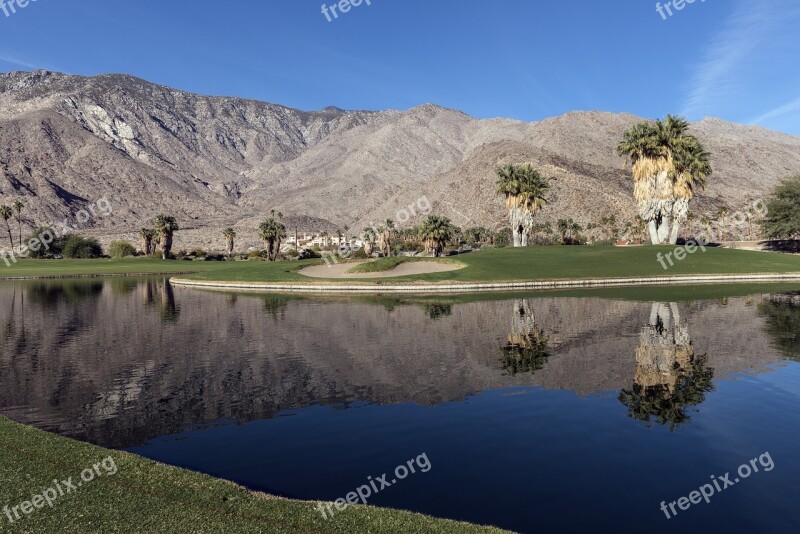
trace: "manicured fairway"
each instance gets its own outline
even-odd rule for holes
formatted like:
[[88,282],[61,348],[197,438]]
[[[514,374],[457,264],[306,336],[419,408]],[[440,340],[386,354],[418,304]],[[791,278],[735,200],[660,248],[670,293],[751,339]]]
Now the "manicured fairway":
[[[384,278],[380,282],[489,282],[569,279],[725,274],[800,273],[800,256],[713,248],[690,255],[666,269],[658,262],[659,252],[663,256],[674,251],[674,247],[613,248],[609,247],[569,247],[556,246],[485,250],[439,261],[460,261],[467,266],[461,270],[399,278]],[[19,276],[59,276],[196,272],[188,277],[201,280],[272,282],[319,283],[295,272],[301,267],[323,263],[319,260],[271,263],[262,261],[230,262],[202,262],[162,261],[146,259],[123,260],[26,260],[10,267],[0,266],[0,278]],[[330,283],[349,283],[339,279]]]
[[[339,533],[364,532],[384,533],[407,532],[455,533],[468,532],[502,532],[498,530],[438,519],[406,512],[362,506],[351,506],[326,520],[314,507],[315,503],[285,500],[251,492],[231,483],[204,475],[163,465],[128,453],[107,450],[47,433],[0,418],[0,508],[8,506],[13,524],[4,512],[0,512],[0,532],[45,532],[246,532],[260,533],[294,532]],[[40,498],[35,501],[42,507],[25,506],[30,513],[24,514],[20,505],[51,488],[59,488],[65,493],[54,498],[52,508]],[[89,482],[82,482],[82,471],[110,457],[114,460],[101,467]],[[70,480],[76,488],[70,491],[61,481]],[[106,466],[116,466],[116,472],[107,470]]]

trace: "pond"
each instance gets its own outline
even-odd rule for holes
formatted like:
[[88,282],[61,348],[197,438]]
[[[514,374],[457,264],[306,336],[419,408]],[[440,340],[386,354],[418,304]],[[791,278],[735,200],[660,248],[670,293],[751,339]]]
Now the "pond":
[[445,297],[304,297],[234,294],[173,288],[165,278],[0,283],[0,414],[46,430],[232,480],[253,489],[299,499],[336,500],[367,486],[369,503],[528,532],[627,529],[653,532],[738,530],[780,533],[798,528],[795,499],[800,492],[800,409],[800,288],[789,286],[658,288]]

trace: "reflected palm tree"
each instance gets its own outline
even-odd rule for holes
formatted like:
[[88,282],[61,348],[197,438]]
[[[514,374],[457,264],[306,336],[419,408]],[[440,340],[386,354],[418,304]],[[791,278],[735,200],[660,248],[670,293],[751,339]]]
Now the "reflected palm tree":
[[686,323],[681,319],[677,304],[653,303],[650,320],[640,335],[640,342],[636,352],[637,367],[633,387],[621,391],[618,398],[629,410],[629,415],[635,419],[669,426],[671,430],[690,419],[687,410],[690,406],[696,406],[704,402],[706,393],[713,390],[713,368],[707,367],[707,355],[696,356]]
[[800,292],[794,292],[775,295],[770,297],[759,305],[759,311],[766,319],[765,332],[771,336],[773,346],[788,358],[800,362]]
[[290,298],[278,296],[267,296],[263,298],[264,306],[264,311],[273,318],[275,322],[285,320],[286,311]]
[[501,365],[508,375],[512,376],[523,373],[534,373],[543,368],[551,354],[549,348],[549,340],[542,329],[536,327],[534,314],[527,299],[515,299],[514,304],[514,312],[512,324],[512,331],[508,336],[508,343],[501,348]]
[[155,303],[156,285],[155,281],[148,280],[142,284],[143,288],[144,306],[150,306]]
[[450,304],[424,304],[423,308],[426,314],[433,320],[437,320],[446,317],[451,316],[453,311],[453,306]]
[[159,314],[162,322],[167,323],[176,322],[180,314],[180,309],[175,300],[174,290],[168,278],[164,278],[157,285],[159,296]]

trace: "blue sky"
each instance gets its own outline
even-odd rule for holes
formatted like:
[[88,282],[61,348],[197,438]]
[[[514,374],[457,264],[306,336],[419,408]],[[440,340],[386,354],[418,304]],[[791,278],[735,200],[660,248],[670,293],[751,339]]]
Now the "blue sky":
[[322,0],[39,0],[6,16],[0,9],[0,71],[44,69],[87,75],[120,71],[185,90],[208,94],[250,97],[304,109],[317,109],[330,105],[351,109],[404,109],[428,102],[462,110],[477,117],[507,117],[531,121],[575,110],[624,111],[651,118],[679,112],[694,121],[711,116],[800,135],[800,3],[795,0],[697,0],[663,19],[650,0],[370,0],[329,22],[321,10]]

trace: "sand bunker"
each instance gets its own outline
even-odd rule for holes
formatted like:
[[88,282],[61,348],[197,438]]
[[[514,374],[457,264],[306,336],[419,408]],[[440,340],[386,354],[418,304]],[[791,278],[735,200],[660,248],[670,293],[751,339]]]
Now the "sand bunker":
[[461,269],[464,265],[453,263],[430,262],[425,261],[421,262],[408,262],[402,263],[393,269],[388,271],[368,273],[347,273],[359,263],[346,263],[330,265],[322,265],[309,267],[299,270],[299,274],[313,278],[344,279],[362,279],[391,278],[453,271]]

